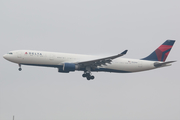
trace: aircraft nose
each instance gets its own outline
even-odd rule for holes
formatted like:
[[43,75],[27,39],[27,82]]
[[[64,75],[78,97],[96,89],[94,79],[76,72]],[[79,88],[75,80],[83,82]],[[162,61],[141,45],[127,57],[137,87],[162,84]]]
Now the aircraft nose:
[[6,59],[7,59],[7,54],[3,55],[3,58]]

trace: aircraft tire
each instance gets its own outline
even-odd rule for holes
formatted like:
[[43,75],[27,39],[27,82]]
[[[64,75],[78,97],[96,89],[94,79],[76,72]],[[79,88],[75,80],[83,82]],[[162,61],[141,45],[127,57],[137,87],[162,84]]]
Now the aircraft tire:
[[88,77],[87,76],[87,80],[90,80],[92,78]]
[[83,73],[82,77],[86,77],[88,75],[84,74]]
[[89,77],[93,80],[95,77],[93,76]]
[[17,69],[20,71],[23,69],[21,68]]

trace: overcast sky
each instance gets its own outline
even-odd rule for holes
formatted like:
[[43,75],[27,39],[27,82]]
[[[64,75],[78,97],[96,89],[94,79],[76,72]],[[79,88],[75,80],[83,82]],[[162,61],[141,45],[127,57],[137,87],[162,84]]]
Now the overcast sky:
[[[179,44],[180,34],[180,0],[0,0],[0,55],[0,120],[12,120],[13,115],[15,115],[15,120],[180,120],[180,80],[179,76],[180,66],[179,59],[180,43]],[[92,55],[114,55],[120,53],[126,49],[130,51],[123,57],[140,59],[147,56],[152,52],[167,39],[174,39],[176,42],[167,60],[179,60],[172,66],[144,72],[127,74],[107,73],[93,73],[95,80],[88,81],[82,77],[82,72],[75,72],[67,74],[58,73],[56,68],[47,68],[27,66],[22,66],[23,70],[19,73],[18,69],[18,65],[7,61],[1,56],[11,50],[25,49],[49,51],[73,53]]]

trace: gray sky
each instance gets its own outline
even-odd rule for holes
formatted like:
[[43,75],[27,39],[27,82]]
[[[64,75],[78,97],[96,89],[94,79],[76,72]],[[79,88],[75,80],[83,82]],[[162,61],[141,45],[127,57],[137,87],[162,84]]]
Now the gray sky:
[[[125,57],[130,58],[142,58],[148,55],[167,39],[175,39],[176,42],[167,60],[179,60],[180,42],[179,44],[180,34],[179,35],[180,27],[180,0],[126,0],[122,1],[118,0],[29,0],[4,0],[0,2],[0,33],[1,49],[0,54],[1,56],[11,50],[26,49],[50,51],[96,55],[114,55],[119,53],[126,49],[130,50]],[[180,97],[179,62],[174,63],[173,66],[145,72],[128,74],[104,73],[93,73],[97,79],[89,81],[81,77],[82,72],[76,72],[68,74],[58,73],[56,68],[46,68],[26,66],[22,66],[23,72],[18,71],[18,65],[9,62],[0,57],[0,120],[11,120],[13,115],[15,115],[15,120],[180,120]]]

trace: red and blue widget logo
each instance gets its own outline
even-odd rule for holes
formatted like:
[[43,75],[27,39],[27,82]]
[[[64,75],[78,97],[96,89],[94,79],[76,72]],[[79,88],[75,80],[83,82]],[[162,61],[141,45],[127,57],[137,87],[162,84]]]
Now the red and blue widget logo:
[[156,48],[156,52],[155,50],[157,57],[158,61],[165,61],[172,47],[172,45],[161,45],[157,50]]
[[170,51],[172,48],[175,41],[176,40],[167,40],[159,47],[155,50],[155,51],[145,58],[141,59],[144,60],[159,61],[165,61],[167,57],[170,52]]

